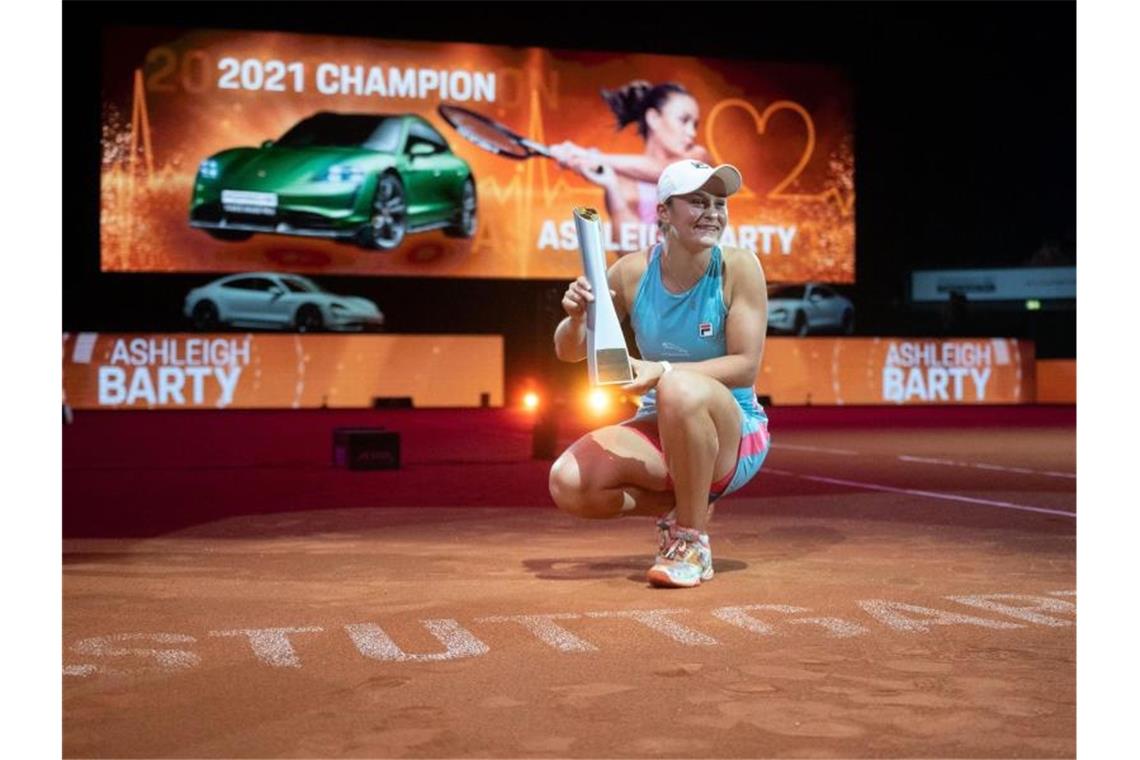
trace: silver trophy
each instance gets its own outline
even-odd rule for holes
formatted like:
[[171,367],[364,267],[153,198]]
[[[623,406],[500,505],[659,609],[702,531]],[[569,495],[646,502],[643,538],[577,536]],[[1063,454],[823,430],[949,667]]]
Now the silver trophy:
[[608,285],[600,216],[594,208],[580,207],[574,209],[574,218],[584,272],[591,286],[594,296],[587,309],[587,356],[590,381],[594,385],[624,384],[632,382],[633,377],[627,348]]

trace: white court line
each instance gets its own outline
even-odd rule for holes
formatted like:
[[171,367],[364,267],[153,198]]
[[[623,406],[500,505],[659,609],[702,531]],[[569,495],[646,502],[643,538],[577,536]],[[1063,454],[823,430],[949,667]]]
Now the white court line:
[[[1069,479],[1076,479],[1076,474],[1056,471],[1042,471],[1019,467],[1010,467],[985,463],[975,463],[928,457],[922,457],[907,455],[898,455],[899,461],[973,468],[994,471],[1009,472],[1018,474],[1037,475]],[[807,451],[852,456],[859,455],[857,451],[851,450],[782,443],[773,443],[771,448]]]
[[828,453],[843,455],[858,455],[857,451],[842,449],[838,449],[781,443],[772,443],[770,447],[794,450],[798,450]]
[[1018,467],[1009,467],[983,463],[974,463],[934,458],[912,456],[908,455],[898,455],[900,461],[963,467],[968,467],[985,470],[1009,472],[1021,474],[1033,474],[1070,479],[1076,479],[1076,474],[1053,471],[1041,471]]
[[1076,518],[1076,513],[1060,510],[1054,510],[1000,501],[982,499],[946,493],[900,488],[878,484],[815,476],[765,467],[762,471],[776,474],[800,478],[815,481],[880,491],[971,503],[1007,509],[1047,514]]

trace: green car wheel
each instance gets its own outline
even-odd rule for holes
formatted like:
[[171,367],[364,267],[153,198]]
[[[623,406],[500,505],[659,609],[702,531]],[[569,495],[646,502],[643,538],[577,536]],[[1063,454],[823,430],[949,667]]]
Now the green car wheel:
[[372,213],[364,242],[369,247],[381,250],[391,250],[396,248],[402,243],[407,231],[407,204],[403,186],[395,175],[385,174],[379,180],[372,206]]
[[470,178],[465,181],[462,192],[460,211],[453,225],[444,229],[444,234],[450,237],[470,238],[474,236],[477,226],[477,202],[474,182]]

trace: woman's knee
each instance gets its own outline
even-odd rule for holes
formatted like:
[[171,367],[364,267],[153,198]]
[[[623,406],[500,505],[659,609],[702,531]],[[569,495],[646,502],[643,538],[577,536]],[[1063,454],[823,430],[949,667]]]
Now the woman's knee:
[[611,507],[609,495],[602,492],[593,484],[589,482],[588,473],[584,473],[578,460],[569,450],[558,458],[552,466],[549,477],[549,488],[551,496],[558,508],[577,517],[593,519],[606,519],[616,516],[617,511]]
[[709,395],[707,387],[692,373],[681,371],[673,371],[661,377],[656,386],[656,398],[659,414],[685,416],[696,413],[709,405]]
[[583,507],[583,488],[582,477],[579,464],[573,455],[568,451],[562,454],[552,465],[549,475],[549,489],[551,496],[558,508],[573,514],[580,514]]

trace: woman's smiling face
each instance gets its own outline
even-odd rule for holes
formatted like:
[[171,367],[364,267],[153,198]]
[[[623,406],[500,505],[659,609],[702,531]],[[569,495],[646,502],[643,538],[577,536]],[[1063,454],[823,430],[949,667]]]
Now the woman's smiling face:
[[673,196],[664,204],[659,205],[659,213],[664,209],[662,220],[668,223],[684,246],[693,251],[712,247],[718,243],[727,223],[727,201],[725,195],[719,195],[706,189],[701,189],[692,192]]

